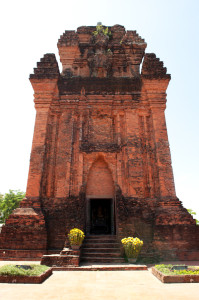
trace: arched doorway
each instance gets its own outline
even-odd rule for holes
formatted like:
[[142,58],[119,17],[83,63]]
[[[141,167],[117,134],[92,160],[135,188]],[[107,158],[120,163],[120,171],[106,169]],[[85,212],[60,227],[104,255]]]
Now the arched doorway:
[[86,207],[87,211],[86,224],[86,234],[115,234],[115,201],[114,193],[115,195],[113,179],[111,172],[107,164],[102,156],[99,156],[97,160],[93,163],[89,171],[86,190]]

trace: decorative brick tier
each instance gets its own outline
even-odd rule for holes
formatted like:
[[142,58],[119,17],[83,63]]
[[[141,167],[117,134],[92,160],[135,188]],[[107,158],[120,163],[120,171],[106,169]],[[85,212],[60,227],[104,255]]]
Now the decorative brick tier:
[[12,249],[0,249],[0,261],[7,260],[14,261],[18,260],[16,261],[40,261],[43,255],[46,254],[46,251],[34,250],[24,250],[16,249],[18,250]]

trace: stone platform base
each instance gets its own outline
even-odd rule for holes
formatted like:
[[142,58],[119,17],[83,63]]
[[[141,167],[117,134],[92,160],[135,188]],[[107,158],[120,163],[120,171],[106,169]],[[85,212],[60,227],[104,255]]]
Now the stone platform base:
[[145,265],[127,264],[101,264],[91,265],[83,264],[78,267],[71,266],[61,267],[52,267],[54,271],[118,271],[135,270],[148,270],[147,266]]
[[43,255],[42,259],[41,260],[41,264],[44,265],[54,267],[63,267],[72,266],[77,267],[79,266],[80,258],[80,250],[72,250],[68,248],[64,248],[59,254]]
[[52,255],[43,255],[42,259],[41,260],[41,264],[43,265],[50,266],[54,268],[59,267],[64,267],[71,266],[78,267],[79,265],[79,261],[80,259],[78,255],[62,255],[58,254],[54,255],[54,254]]

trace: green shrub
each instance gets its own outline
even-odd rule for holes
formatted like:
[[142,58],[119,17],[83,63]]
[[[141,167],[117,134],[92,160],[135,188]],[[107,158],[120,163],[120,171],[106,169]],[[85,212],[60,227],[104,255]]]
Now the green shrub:
[[7,219],[14,209],[18,208],[21,200],[25,197],[25,193],[19,190],[9,190],[9,193],[7,193],[4,195],[0,194],[0,223],[5,223],[6,219]]

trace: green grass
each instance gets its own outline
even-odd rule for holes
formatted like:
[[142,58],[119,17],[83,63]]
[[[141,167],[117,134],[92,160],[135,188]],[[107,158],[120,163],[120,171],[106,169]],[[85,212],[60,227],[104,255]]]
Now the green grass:
[[49,267],[42,265],[37,265],[31,264],[33,265],[29,265],[33,268],[32,269],[24,270],[26,269],[16,267],[15,265],[7,265],[0,267],[0,275],[13,275],[20,276],[18,275],[27,276],[36,276],[40,275],[49,269]]
[[173,265],[171,264],[166,265],[162,264],[160,265],[155,265],[155,268],[161,272],[166,275],[199,275],[199,268],[196,268],[194,271],[194,267],[189,265],[187,270],[171,270],[171,269]]

